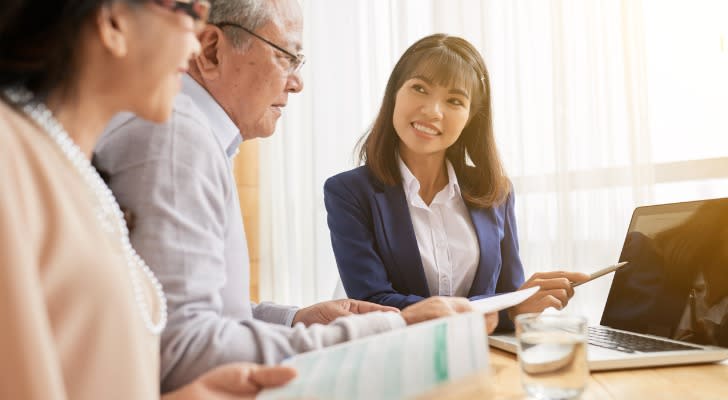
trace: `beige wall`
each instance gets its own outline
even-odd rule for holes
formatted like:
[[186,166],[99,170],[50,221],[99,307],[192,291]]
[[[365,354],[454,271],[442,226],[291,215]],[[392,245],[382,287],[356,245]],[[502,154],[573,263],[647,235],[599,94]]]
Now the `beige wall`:
[[240,153],[234,158],[234,172],[240,199],[240,205],[243,216],[250,257],[250,289],[251,301],[259,302],[259,266],[260,262],[259,235],[260,218],[259,213],[259,183],[258,140],[251,140],[243,143],[240,148]]

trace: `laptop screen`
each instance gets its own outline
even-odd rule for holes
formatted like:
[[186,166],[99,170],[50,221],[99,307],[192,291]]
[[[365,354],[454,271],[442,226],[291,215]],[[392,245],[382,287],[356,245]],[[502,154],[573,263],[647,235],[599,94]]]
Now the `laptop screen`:
[[635,210],[628,230],[620,259],[630,263],[615,274],[602,317],[601,325],[635,332],[651,334],[701,344],[708,344],[728,347],[728,198],[640,207]]

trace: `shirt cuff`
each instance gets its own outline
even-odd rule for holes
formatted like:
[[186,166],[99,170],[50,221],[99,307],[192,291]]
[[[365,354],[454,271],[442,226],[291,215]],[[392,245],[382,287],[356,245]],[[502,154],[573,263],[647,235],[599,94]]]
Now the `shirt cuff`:
[[295,315],[299,309],[298,307],[292,306],[279,305],[271,302],[264,302],[253,306],[253,316],[255,319],[271,323],[287,326],[291,326],[293,320]]
[[301,308],[296,307],[287,311],[287,314],[284,325],[289,327],[293,326],[293,321],[295,317],[295,316],[300,309]]

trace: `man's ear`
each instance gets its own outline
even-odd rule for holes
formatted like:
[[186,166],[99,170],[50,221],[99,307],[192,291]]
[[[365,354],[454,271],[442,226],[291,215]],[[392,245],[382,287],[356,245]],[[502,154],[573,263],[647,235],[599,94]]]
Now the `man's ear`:
[[220,67],[224,54],[223,47],[231,44],[226,42],[227,40],[219,27],[208,24],[198,36],[201,47],[201,51],[192,61],[195,66],[204,80],[215,80],[221,75]]
[[128,40],[127,35],[129,31],[128,10],[122,7],[128,7],[121,2],[112,2],[112,3],[102,6],[97,13],[95,21],[99,32],[100,39],[103,45],[113,56],[121,58],[125,56],[128,52]]

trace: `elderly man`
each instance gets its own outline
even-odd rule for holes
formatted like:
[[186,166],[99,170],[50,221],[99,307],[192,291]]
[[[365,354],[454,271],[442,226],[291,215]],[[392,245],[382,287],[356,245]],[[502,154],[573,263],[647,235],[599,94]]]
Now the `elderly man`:
[[325,302],[301,309],[267,303],[251,304],[248,291],[248,255],[231,162],[241,141],[271,135],[291,92],[298,93],[304,88],[299,70],[305,59],[301,56],[302,16],[296,0],[214,0],[208,27],[199,35],[203,50],[189,65],[188,75],[184,75],[186,65],[170,82],[182,81],[183,90],[176,100],[172,118],[165,125],[155,125],[129,115],[119,115],[111,123],[95,151],[95,164],[109,175],[111,187],[120,203],[136,214],[131,242],[163,284],[169,304],[169,323],[162,337],[161,364],[162,390],[167,391],[179,387],[212,367],[232,361],[275,363],[290,355],[389,330],[428,319],[470,309],[465,299],[433,298],[397,313],[391,308],[353,300]]

